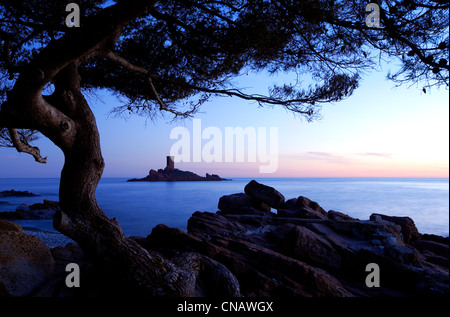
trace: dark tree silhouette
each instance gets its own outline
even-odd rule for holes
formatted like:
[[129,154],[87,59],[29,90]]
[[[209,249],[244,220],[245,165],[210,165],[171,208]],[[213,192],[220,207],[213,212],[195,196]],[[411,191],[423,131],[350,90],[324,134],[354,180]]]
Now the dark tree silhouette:
[[[419,0],[387,1],[379,4],[381,21],[378,27],[366,25],[366,1],[354,0],[279,0],[275,1],[257,0],[160,0],[110,1],[82,0],[76,1],[81,10],[80,27],[66,27],[65,22],[67,1],[0,0],[0,97],[1,101],[0,122],[1,145],[14,147],[19,151],[31,154],[37,162],[46,163],[38,148],[31,145],[37,131],[55,143],[64,153],[65,161],[61,176],[59,193],[61,210],[54,218],[55,228],[76,241],[94,260],[108,268],[137,291],[154,295],[184,295],[190,286],[184,272],[155,253],[147,251],[125,236],[116,220],[107,218],[97,204],[95,191],[104,166],[95,119],[83,95],[91,90],[107,89],[128,102],[114,110],[152,116],[163,113],[183,118],[193,115],[201,105],[215,96],[232,96],[266,105],[283,107],[310,120],[314,119],[323,104],[338,101],[350,96],[357,87],[360,75],[377,66],[380,59],[399,59],[398,71],[388,76],[397,83],[420,83],[425,91],[432,86],[448,86],[448,30],[449,6],[447,1]],[[269,94],[250,94],[232,84],[233,79],[246,72],[292,72],[309,77],[317,83],[307,87],[288,84],[270,87]]]

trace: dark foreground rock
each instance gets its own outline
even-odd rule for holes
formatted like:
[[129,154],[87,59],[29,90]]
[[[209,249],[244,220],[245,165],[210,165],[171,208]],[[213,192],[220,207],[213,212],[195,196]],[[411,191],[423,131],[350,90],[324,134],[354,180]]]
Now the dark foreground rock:
[[[177,266],[188,278],[186,296],[240,297],[300,297],[449,296],[449,238],[434,235],[420,234],[411,218],[372,214],[368,220],[359,220],[337,211],[326,211],[317,203],[303,196],[285,201],[276,190],[253,183],[244,192],[222,197],[219,202],[219,213],[195,212],[188,221],[188,232],[162,225],[157,225],[147,237],[131,237],[140,245]],[[12,271],[6,279],[4,274],[0,274],[0,293],[16,296],[24,295],[56,297],[67,296],[129,296],[128,290],[106,275],[104,268],[98,268],[89,261],[77,245],[71,244],[50,250],[41,244],[34,250],[47,268],[43,270],[33,257],[20,261],[26,268],[31,267],[33,274],[38,275],[34,283],[19,291],[11,292],[11,281],[22,277],[20,270]],[[79,264],[83,276],[82,287],[69,290],[65,285],[65,264],[73,262]],[[3,222],[0,233],[13,231],[17,240],[6,239],[10,245],[29,240],[16,226]],[[380,286],[370,287],[366,283],[372,263],[379,268]],[[23,253],[7,251],[8,258],[21,258]],[[6,260],[0,256],[0,273]],[[277,212],[272,211],[273,206],[278,206]],[[18,250],[16,246],[7,250]]]
[[37,289],[47,280],[53,276],[55,263],[49,248],[43,242],[37,238],[23,233],[22,228],[18,225],[13,223],[0,220],[0,296],[27,296]]
[[264,185],[259,183],[253,180],[247,184],[244,189],[245,193],[251,197],[264,203],[273,208],[278,208],[282,206],[285,202],[285,198],[282,194],[272,187]]
[[[449,294],[449,238],[420,234],[411,218],[374,214],[367,220],[360,220],[334,210],[326,211],[316,202],[302,196],[285,201],[284,196],[271,187],[252,181],[244,188],[246,192],[223,196],[219,201],[217,213],[195,212],[188,221],[188,232],[161,225],[155,228],[149,236],[138,241],[145,247],[168,255],[183,252],[197,252],[222,264],[238,279],[241,295],[247,297],[261,297],[306,296],[310,297],[387,296],[444,296]],[[369,273],[366,269],[370,263],[376,263],[380,271],[380,287],[368,287],[365,282]],[[271,211],[271,207],[277,209],[276,213]]]

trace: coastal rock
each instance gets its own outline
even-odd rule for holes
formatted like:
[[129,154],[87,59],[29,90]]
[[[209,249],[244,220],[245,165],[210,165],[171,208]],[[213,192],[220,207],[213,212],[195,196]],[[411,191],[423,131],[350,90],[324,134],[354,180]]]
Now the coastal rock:
[[0,212],[0,219],[16,219],[39,220],[48,220],[52,219],[56,211],[59,210],[59,202],[44,200],[43,203],[39,203],[33,204],[29,206],[26,204],[22,204],[16,208],[16,211],[10,212]]
[[248,195],[264,203],[273,208],[278,208],[284,204],[286,198],[282,194],[272,187],[265,185],[261,184],[254,180],[252,180],[245,186],[244,191]]
[[359,219],[351,217],[348,215],[341,212],[335,211],[333,210],[329,210],[328,213],[328,218],[334,220],[339,220],[354,221],[358,221]]
[[339,269],[342,264],[341,256],[325,238],[305,227],[291,224],[285,224],[276,229],[271,231],[272,235],[277,236],[277,244],[281,252],[296,259],[303,261],[322,268]]
[[[158,225],[152,231],[152,233],[143,240],[138,240],[141,245],[150,250],[156,250],[172,261],[179,268],[192,274],[194,280],[191,282],[196,285],[188,296],[213,296],[240,297],[240,286],[235,276],[222,264],[212,259],[206,255],[206,250],[212,250],[211,245],[197,237],[175,228],[171,228],[165,225]],[[201,250],[203,254],[199,253]]]
[[28,295],[42,285],[46,280],[52,276],[55,262],[48,247],[41,241],[37,238],[23,233],[20,226],[0,220],[0,296],[24,296]]
[[439,237],[432,235],[422,235],[420,239],[413,242],[412,244],[416,249],[420,251],[421,255],[423,256],[423,260],[427,262],[431,266],[439,268],[449,268],[449,248],[448,239],[440,239],[443,237]]
[[277,210],[277,214],[281,217],[294,218],[320,219],[324,219],[328,218],[327,212],[316,202],[312,201],[306,197],[300,196],[298,198],[290,199]]
[[196,236],[205,237],[212,235],[228,235],[230,231],[235,232],[241,232],[247,230],[247,225],[244,224],[222,215],[208,212],[196,212],[189,218],[187,227],[189,232],[193,232]]
[[[188,233],[175,229],[161,226],[147,238],[148,242],[147,247],[165,250],[169,249],[173,251],[178,249],[195,251],[223,264],[235,278],[240,288],[240,293],[244,296],[278,296],[282,293],[286,296],[352,296],[339,281],[325,271],[280,253],[268,247],[273,244],[265,241],[266,230],[248,230],[254,225],[238,223],[239,222],[217,214],[196,212],[194,216],[198,219],[194,222],[190,220]],[[196,225],[201,223],[216,224],[215,228],[210,230],[211,232],[220,227],[220,234],[207,236]],[[202,238],[198,238],[194,232],[202,232]],[[232,222],[235,226],[229,226]]]
[[234,275],[222,264],[208,257],[196,252],[178,254],[171,259],[175,265],[184,270],[193,273],[195,280],[195,287],[192,293],[187,295],[193,297],[211,296],[216,297],[240,297],[240,286],[238,281]]
[[6,190],[8,191],[4,191],[0,192],[0,197],[30,197],[39,196],[38,194],[32,193],[28,191],[22,191],[10,190]]
[[380,217],[383,220],[391,222],[396,224],[400,226],[401,227],[401,231],[405,243],[410,243],[417,240],[420,236],[420,235],[415,225],[413,220],[409,217],[405,217],[389,216],[381,214],[372,214],[371,217],[376,216]]
[[269,207],[260,201],[244,193],[237,193],[235,194],[222,196],[219,200],[218,207],[221,212],[225,214],[246,214],[261,215],[265,213],[270,212],[270,207]]
[[421,239],[412,243],[413,246],[417,249],[421,251],[427,251],[446,258],[448,259],[449,257],[449,245],[429,240]]
[[0,233],[11,232],[16,232],[21,233],[22,231],[23,233],[22,228],[19,224],[13,222],[5,221],[0,219]]
[[[430,235],[421,235],[416,232],[414,222],[408,218],[374,215],[368,220],[359,220],[340,212],[332,211],[326,212],[315,202],[303,196],[287,200],[278,211],[278,214],[252,215],[233,212],[217,214],[197,211],[188,221],[188,235],[199,238],[190,248],[226,265],[239,281],[243,296],[276,296],[281,293],[293,296],[395,296],[444,295],[449,293],[448,280],[448,238]],[[365,270],[368,263],[377,263],[383,271],[383,285],[379,288],[369,288],[364,284],[367,274]],[[307,275],[300,279],[291,275],[292,270],[298,272],[301,267],[320,281],[313,286]],[[283,212],[290,212],[289,217],[283,217]]]

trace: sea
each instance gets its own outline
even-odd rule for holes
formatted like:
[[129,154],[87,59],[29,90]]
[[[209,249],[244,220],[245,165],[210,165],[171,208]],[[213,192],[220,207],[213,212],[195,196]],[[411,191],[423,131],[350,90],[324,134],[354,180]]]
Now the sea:
[[[362,220],[368,219],[373,212],[394,216],[408,216],[413,219],[420,233],[436,234],[449,237],[449,179],[373,178],[254,178],[258,182],[275,188],[285,196],[286,200],[300,196],[304,196],[318,203],[326,210],[339,211]],[[196,211],[216,212],[219,198],[224,195],[244,192],[245,185],[253,179],[247,178],[235,178],[229,181],[209,182],[128,182],[123,178],[102,178],[98,186],[96,196],[99,204],[108,217],[117,219],[126,235],[147,236],[157,224],[164,224],[187,231],[188,218]],[[0,197],[0,211],[13,211],[22,204],[32,204],[44,201],[44,199],[58,201],[59,178],[0,178],[0,192],[6,190],[29,191],[40,195],[35,197]],[[20,225],[55,232],[51,220],[18,220]]]

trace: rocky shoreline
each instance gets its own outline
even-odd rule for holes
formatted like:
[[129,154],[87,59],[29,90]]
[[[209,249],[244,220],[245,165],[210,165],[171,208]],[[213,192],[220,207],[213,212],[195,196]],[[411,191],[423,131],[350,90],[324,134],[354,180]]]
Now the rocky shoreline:
[[[244,192],[224,196],[219,199],[217,212],[195,212],[188,221],[187,232],[164,225],[157,225],[147,237],[130,237],[150,251],[159,255],[188,273],[191,278],[192,287],[182,296],[235,297],[271,297],[275,298],[308,297],[391,297],[427,296],[438,297],[449,295],[449,238],[419,233],[412,218],[373,214],[366,220],[359,220],[337,211],[325,211],[318,203],[301,196],[287,200],[274,188],[252,181],[244,188]],[[44,243],[16,224],[0,220],[0,296],[27,296],[48,297],[127,296],[127,291],[95,266],[75,243],[50,248]],[[72,262],[79,264],[83,278],[83,287],[72,289],[65,287],[65,265]],[[370,273],[367,269],[368,263],[378,265],[380,286],[369,287],[366,281]]]
[[58,247],[64,247],[70,243],[75,243],[73,240],[58,232],[49,231],[31,227],[22,227],[23,232],[28,235],[36,237],[47,245],[51,249]]
[[6,211],[0,212],[0,219],[11,220],[51,220],[58,209],[59,211],[59,202],[47,200],[43,200],[43,203],[36,203],[31,205],[23,204],[17,207],[15,211]]

